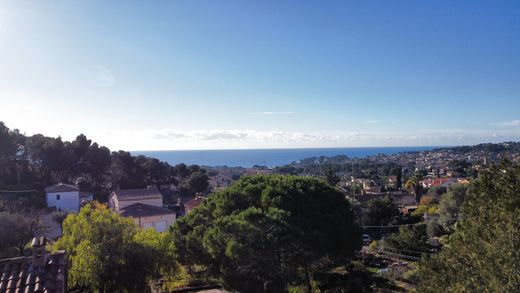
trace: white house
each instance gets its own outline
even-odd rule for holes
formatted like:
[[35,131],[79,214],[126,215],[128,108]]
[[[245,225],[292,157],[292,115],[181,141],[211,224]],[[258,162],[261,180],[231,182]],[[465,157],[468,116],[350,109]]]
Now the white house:
[[175,222],[176,215],[173,211],[163,207],[163,197],[159,190],[154,186],[150,186],[144,189],[121,190],[112,192],[109,196],[108,201],[108,207],[123,216],[133,218],[134,222],[140,227],[145,229],[153,227],[156,231],[160,232],[164,231]]
[[75,212],[79,211],[80,205],[80,190],[77,186],[63,183],[57,183],[59,184],[52,185],[45,188],[47,207],[54,207],[59,210],[64,211],[71,212]]

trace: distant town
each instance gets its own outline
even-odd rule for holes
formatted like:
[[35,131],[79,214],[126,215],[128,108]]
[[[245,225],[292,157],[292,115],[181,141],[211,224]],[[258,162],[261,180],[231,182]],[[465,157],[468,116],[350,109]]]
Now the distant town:
[[[503,164],[516,164],[520,159],[520,143],[512,142],[448,148],[355,158],[343,156],[306,158],[288,165],[275,167],[255,166],[251,168],[219,166],[215,167],[180,164],[173,166],[153,158],[132,155],[123,151],[113,152],[81,135],[71,142],[41,135],[26,136],[0,123],[1,160],[0,177],[0,256],[0,272],[4,273],[0,281],[0,292],[10,292],[17,288],[29,288],[36,291],[35,278],[46,278],[41,288],[54,288],[56,293],[79,288],[100,289],[98,280],[118,279],[117,283],[106,283],[106,291],[122,288],[131,292],[142,290],[193,292],[207,288],[218,290],[248,288],[225,279],[213,278],[223,268],[213,268],[214,257],[227,257],[231,248],[215,251],[216,256],[207,255],[204,246],[228,241],[232,234],[253,211],[249,205],[274,204],[279,210],[296,208],[294,214],[312,212],[305,219],[311,221],[298,229],[306,229],[321,221],[330,226],[330,213],[338,213],[334,221],[345,221],[346,226],[324,238],[332,239],[340,234],[350,239],[360,236],[342,255],[360,264],[361,268],[349,270],[365,275],[362,288],[377,288],[381,290],[410,290],[418,287],[417,273],[421,259],[430,257],[441,252],[456,228],[468,187],[479,175]],[[119,255],[124,264],[135,247],[141,247],[144,266],[141,279],[124,284],[110,269],[98,269],[98,263],[121,248],[129,251]],[[342,204],[331,207],[328,202],[311,201],[309,209],[297,210],[315,190],[324,190],[319,195]],[[198,234],[234,215],[242,215],[218,228],[239,225],[220,236],[215,230]],[[279,206],[264,199],[260,201],[253,199],[271,193],[274,200],[280,192],[288,201]],[[356,283],[346,271],[337,276],[350,284]],[[127,243],[128,248],[113,246],[110,237]],[[328,274],[338,263],[331,262],[321,273]],[[324,279],[318,279],[323,288],[334,287]],[[130,274],[135,272],[136,266],[120,268]],[[254,229],[237,237],[257,235]],[[322,227],[311,233],[329,233]],[[92,245],[92,241],[100,243],[98,248],[83,245]],[[297,195],[302,201],[287,199]],[[88,264],[93,254],[96,262]],[[230,263],[230,269],[238,268],[236,264]],[[284,282],[274,292],[287,286]],[[256,219],[246,225],[257,225]],[[289,212],[286,221],[293,221]],[[335,211],[343,205],[344,211]],[[238,253],[232,257],[243,257]]]

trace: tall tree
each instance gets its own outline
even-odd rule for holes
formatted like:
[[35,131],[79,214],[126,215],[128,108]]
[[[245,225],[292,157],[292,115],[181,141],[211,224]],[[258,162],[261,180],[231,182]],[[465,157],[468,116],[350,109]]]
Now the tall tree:
[[398,214],[397,206],[395,205],[390,197],[386,196],[385,198],[381,199],[374,199],[369,201],[366,208],[364,209],[362,217],[362,221],[364,225],[376,225],[380,226],[384,225],[388,225]]
[[102,146],[100,147],[97,143],[93,143],[89,148],[86,154],[86,163],[89,169],[90,181],[92,191],[98,194],[104,192],[103,188],[99,186],[99,183],[105,182],[104,181],[107,170],[110,165],[110,150],[107,148]]
[[456,184],[450,186],[447,193],[442,196],[440,201],[438,210],[439,216],[439,222],[445,229],[449,229],[458,221],[460,210],[465,199],[468,188],[468,185]]
[[472,183],[467,194],[461,211],[462,217],[456,225],[455,231],[449,238],[441,253],[421,265],[419,291],[424,292],[517,292],[520,287],[520,216],[520,179],[520,166],[504,161],[501,165],[493,167],[489,170],[480,172],[479,178]]
[[244,177],[226,190],[213,194],[198,208],[176,222],[172,235],[181,262],[188,265],[204,265],[212,275],[220,279],[226,288],[246,292],[284,292],[290,283],[305,283],[317,269],[333,260],[345,265],[361,244],[361,232],[354,219],[354,214],[350,205],[341,193],[320,180],[299,177],[278,175],[262,176]]
[[326,182],[330,185],[332,186],[336,186],[336,185],[340,180],[340,178],[336,173],[332,167],[328,167],[325,171],[324,173]]
[[37,224],[35,219],[20,214],[0,213],[0,235],[2,235],[0,238],[0,258],[19,256],[23,255],[25,245],[33,238],[37,228]]
[[420,202],[422,188],[420,184],[421,177],[419,173],[415,172],[406,182],[405,184],[405,188],[411,192],[416,198],[416,202]]

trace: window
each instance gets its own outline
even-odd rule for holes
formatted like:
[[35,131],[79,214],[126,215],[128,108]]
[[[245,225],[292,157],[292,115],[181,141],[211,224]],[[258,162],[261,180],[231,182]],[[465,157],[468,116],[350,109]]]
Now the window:
[[60,194],[57,194],[56,196],[56,200],[60,200]]
[[158,232],[162,232],[167,230],[167,225],[166,221],[156,221],[158,222],[154,222],[153,225],[154,226],[156,231]]

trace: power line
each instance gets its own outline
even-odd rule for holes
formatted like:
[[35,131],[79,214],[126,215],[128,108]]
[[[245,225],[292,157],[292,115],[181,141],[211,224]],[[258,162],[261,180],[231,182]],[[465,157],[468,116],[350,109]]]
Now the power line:
[[434,253],[427,252],[417,251],[402,249],[393,248],[387,247],[389,248],[384,248],[383,251],[386,250],[391,250],[405,252],[414,253],[423,254],[434,255]]
[[421,258],[414,256],[407,255],[403,254],[388,252],[384,251],[380,251],[380,253],[381,253],[404,259],[413,260],[417,261],[421,260]]
[[360,226],[363,228],[390,228],[394,227],[409,226],[416,225],[420,223],[419,221],[419,223],[409,224],[403,224],[393,225],[377,226]]
[[22,193],[35,192],[39,192],[36,190],[0,190],[0,192],[9,193]]
[[[418,223],[406,224],[401,224],[391,225],[373,226],[360,226],[363,228],[389,228],[396,227],[407,226],[411,226],[420,224],[424,224],[424,222],[416,222]],[[448,220],[458,220],[461,218],[451,218],[449,219],[445,219]]]

